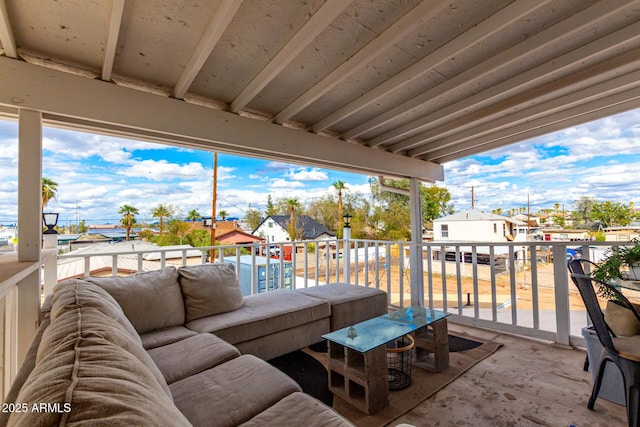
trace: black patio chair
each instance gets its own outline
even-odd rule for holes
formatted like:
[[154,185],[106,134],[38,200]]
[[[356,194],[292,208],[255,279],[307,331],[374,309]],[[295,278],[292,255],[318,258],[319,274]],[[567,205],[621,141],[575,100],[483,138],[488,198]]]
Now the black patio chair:
[[[586,275],[583,265],[587,264],[591,271],[591,267],[595,267],[598,265],[590,260],[584,259],[577,259],[568,261],[568,269],[571,274],[575,274]],[[589,359],[587,354],[585,357],[585,361],[583,365],[583,370],[588,372],[589,366]],[[572,279],[575,284],[575,280],[573,277]]]
[[599,340],[603,347],[596,377],[587,407],[593,410],[603,379],[605,366],[609,362],[614,364],[621,372],[625,389],[626,406],[629,426],[640,427],[640,336],[628,337],[616,337],[606,323],[595,292],[594,285],[607,287],[618,297],[621,304],[631,309],[640,322],[640,316],[627,298],[622,295],[616,287],[612,285],[585,275],[572,273],[571,276],[579,291],[590,317]]

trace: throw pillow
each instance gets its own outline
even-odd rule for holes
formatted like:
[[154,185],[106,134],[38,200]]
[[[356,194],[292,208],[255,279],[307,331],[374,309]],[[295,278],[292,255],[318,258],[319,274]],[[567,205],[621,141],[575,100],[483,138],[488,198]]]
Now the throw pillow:
[[118,303],[131,323],[139,334],[168,327],[181,325],[185,324],[185,315],[184,304],[178,280],[178,273],[174,266],[160,270],[134,274],[126,277],[113,277],[103,278],[89,277],[84,280],[100,286],[110,294]]
[[185,303],[185,316],[187,322],[204,317],[236,310],[243,305],[243,297],[233,265],[229,264],[218,263],[183,267],[179,268],[179,279]]

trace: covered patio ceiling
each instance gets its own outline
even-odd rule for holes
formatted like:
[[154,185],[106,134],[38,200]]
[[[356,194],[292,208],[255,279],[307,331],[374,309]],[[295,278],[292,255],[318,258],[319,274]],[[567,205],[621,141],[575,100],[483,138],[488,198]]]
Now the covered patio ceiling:
[[189,0],[57,0],[0,0],[0,115],[15,118],[21,108],[41,111],[44,123],[178,145],[378,175],[444,180],[443,163],[627,110],[640,107],[640,1],[621,0],[444,0]]

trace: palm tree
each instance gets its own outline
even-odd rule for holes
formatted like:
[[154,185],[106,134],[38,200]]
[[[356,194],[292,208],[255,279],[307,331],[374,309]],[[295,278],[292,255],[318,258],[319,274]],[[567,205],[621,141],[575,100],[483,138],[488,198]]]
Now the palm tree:
[[193,209],[189,211],[185,219],[188,221],[196,221],[202,218],[202,215],[195,209]]
[[159,218],[160,235],[163,233],[163,219],[172,215],[173,215],[173,209],[170,205],[160,204],[152,210],[152,216],[155,218]]
[[48,203],[51,199],[56,197],[58,183],[46,177],[42,177],[42,211],[46,207]]
[[126,241],[130,240],[130,231],[134,224],[136,224],[136,220],[135,215],[139,213],[138,209],[132,206],[125,204],[119,208],[119,213],[123,215],[120,221],[126,231]]
[[342,202],[342,191],[346,189],[346,185],[344,181],[338,180],[332,184],[335,189],[337,190],[338,194],[338,204],[337,208],[338,214],[338,223],[341,224],[342,222],[343,200]]
[[222,218],[223,223],[225,221],[227,216],[228,216],[228,212],[225,210],[221,210],[220,209],[219,214]]
[[296,208],[302,207],[297,198],[286,199],[287,205],[289,209],[290,218],[289,229],[289,233],[292,241],[296,240],[298,236],[295,219],[295,214]]

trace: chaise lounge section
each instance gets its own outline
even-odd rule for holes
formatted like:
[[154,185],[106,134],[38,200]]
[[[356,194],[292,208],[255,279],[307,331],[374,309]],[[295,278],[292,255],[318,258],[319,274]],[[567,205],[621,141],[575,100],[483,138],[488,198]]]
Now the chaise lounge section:
[[296,382],[264,361],[317,342],[334,327],[350,320],[344,308],[351,307],[354,322],[386,313],[386,294],[378,290],[339,284],[294,291],[284,289],[242,298],[233,266],[229,264],[210,264],[161,270],[124,277],[71,280],[58,284],[46,308],[38,334],[5,402],[31,406],[35,403],[48,403],[50,411],[40,412],[30,410],[0,414],[0,425],[111,425],[115,424],[172,426],[189,425],[200,426],[271,425],[303,423],[307,425],[344,426],[351,424],[333,410],[302,391]]

